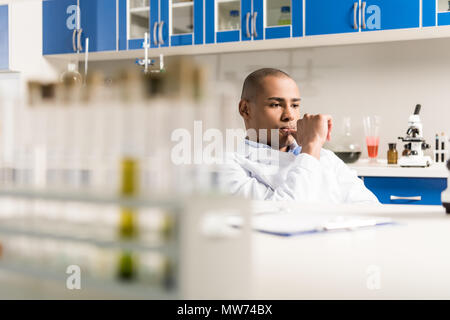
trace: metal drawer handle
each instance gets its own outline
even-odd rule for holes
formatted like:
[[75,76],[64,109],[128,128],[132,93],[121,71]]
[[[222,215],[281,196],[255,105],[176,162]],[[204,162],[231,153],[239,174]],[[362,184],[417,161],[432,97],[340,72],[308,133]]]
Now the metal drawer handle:
[[158,25],[158,23],[156,22],[154,23],[153,32],[153,41],[155,46],[158,45],[157,37],[156,33],[156,29]]
[[366,29],[365,17],[365,13],[366,3],[365,1],[363,2],[362,3],[362,9],[361,7],[362,13],[362,29]]
[[357,12],[358,2],[355,2],[354,5],[354,13],[353,11],[354,15],[354,29],[356,30],[358,29],[357,18]]
[[78,50],[81,51],[83,50],[81,39],[81,34],[82,36],[83,29],[79,29],[78,32]]
[[422,197],[420,196],[403,197],[402,197],[391,195],[390,198],[390,200],[408,200],[417,201],[421,201]]
[[73,49],[75,53],[77,51],[76,44],[76,39],[75,41],[76,37],[77,29],[74,29],[73,31],[73,35],[72,39]]
[[164,42],[162,33],[164,22],[165,21],[161,21],[159,27],[159,44],[164,45]]
[[253,15],[252,24],[254,38],[257,38],[258,36],[256,28],[256,26],[257,12],[255,11]]
[[247,12],[246,17],[246,35],[248,39],[249,37],[250,39],[251,35],[249,31],[249,26],[250,12]]

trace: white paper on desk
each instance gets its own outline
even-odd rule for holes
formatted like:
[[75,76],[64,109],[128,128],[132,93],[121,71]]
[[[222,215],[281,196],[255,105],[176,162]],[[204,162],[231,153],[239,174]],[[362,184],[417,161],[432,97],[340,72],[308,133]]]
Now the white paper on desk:
[[[344,216],[317,214],[310,215],[291,213],[268,213],[252,217],[252,228],[257,231],[283,236],[299,235],[304,234],[327,231],[338,230],[351,230],[359,228],[388,224],[392,223],[391,218],[379,217],[349,216]],[[237,216],[229,218],[229,222],[232,226],[239,227],[242,225],[242,218]]]

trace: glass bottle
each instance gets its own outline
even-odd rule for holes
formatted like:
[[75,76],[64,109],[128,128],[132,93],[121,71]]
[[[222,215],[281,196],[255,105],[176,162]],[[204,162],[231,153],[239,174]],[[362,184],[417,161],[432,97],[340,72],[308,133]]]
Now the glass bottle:
[[289,25],[291,24],[291,20],[290,7],[288,6],[282,6],[281,9],[281,13],[280,17],[278,21],[278,25]]
[[236,30],[240,28],[239,10],[231,10],[229,13],[230,17],[229,18],[229,25],[228,29],[231,30]]
[[389,149],[387,153],[388,164],[397,164],[398,158],[398,153],[396,149],[396,143],[388,143]]

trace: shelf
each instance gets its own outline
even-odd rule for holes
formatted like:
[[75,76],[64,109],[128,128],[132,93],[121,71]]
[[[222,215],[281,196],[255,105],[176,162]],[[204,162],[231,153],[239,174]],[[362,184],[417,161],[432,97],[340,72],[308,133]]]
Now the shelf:
[[220,4],[225,3],[240,2],[240,0],[218,0],[217,3]]
[[102,248],[127,250],[136,251],[156,251],[171,256],[175,256],[174,241],[169,241],[165,245],[157,243],[153,245],[140,243],[135,241],[125,242],[127,241],[121,241],[97,239],[92,237],[86,237],[56,234],[48,232],[35,230],[31,230],[28,228],[13,226],[9,226],[2,223],[0,226],[0,234],[11,236],[25,236],[40,239],[51,239],[57,241],[62,241],[77,242],[89,244]]
[[139,7],[135,8],[130,8],[129,11],[131,13],[139,13],[146,12],[150,10],[150,7]]
[[[82,286],[81,290],[74,290],[74,292],[78,291],[82,293],[91,294],[94,292],[98,292],[99,298],[117,298],[142,299],[178,299],[177,295],[175,291],[169,291],[158,287],[154,287],[138,283],[121,283],[117,281],[106,281],[87,276],[82,274]],[[9,263],[4,261],[0,261],[0,271],[18,274],[30,277],[42,282],[52,281],[59,285],[63,284],[61,291],[62,290],[67,291],[64,285],[66,282],[68,276],[65,272],[58,273],[26,265],[28,266],[16,263]]]
[[174,3],[172,4],[172,8],[178,8],[189,7],[193,6],[193,2],[192,1],[190,2],[182,2]]
[[108,195],[96,194],[92,192],[82,192],[78,191],[70,192],[61,192],[57,191],[26,188],[2,187],[0,190],[0,197],[6,197],[32,199],[40,199],[67,202],[79,202],[97,204],[112,204],[124,207],[138,208],[149,207],[168,207],[177,210],[179,206],[180,201],[174,198],[168,199],[163,198],[135,197],[124,197],[112,195]]

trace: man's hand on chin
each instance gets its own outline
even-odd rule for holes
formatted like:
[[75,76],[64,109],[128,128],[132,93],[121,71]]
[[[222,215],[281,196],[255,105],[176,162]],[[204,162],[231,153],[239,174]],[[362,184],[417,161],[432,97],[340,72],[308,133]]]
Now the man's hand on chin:
[[305,153],[309,154],[320,160],[320,151],[322,147],[326,141],[330,141],[331,137],[332,123],[332,117],[329,115],[325,115],[321,114],[317,115],[311,115],[305,114],[303,118],[298,120],[297,125],[297,129],[296,140],[302,147],[301,153]]

